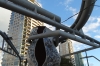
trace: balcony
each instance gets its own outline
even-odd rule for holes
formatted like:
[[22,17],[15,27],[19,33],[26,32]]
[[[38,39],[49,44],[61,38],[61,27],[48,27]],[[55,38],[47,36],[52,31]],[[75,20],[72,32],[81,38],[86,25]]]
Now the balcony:
[[24,50],[21,50],[21,53],[24,53]]
[[26,35],[26,39],[27,38],[30,36]]
[[28,47],[25,47],[25,50],[28,50]]
[[23,50],[25,46],[23,45],[21,47]]
[[21,53],[21,57],[24,57],[24,53]]
[[27,25],[29,26],[30,25],[31,27],[31,23],[29,21]]
[[30,35],[29,31],[28,33],[27,31],[27,35]]
[[26,43],[26,46],[30,46],[30,44],[28,43]]
[[24,54],[27,54],[27,51],[25,51]]

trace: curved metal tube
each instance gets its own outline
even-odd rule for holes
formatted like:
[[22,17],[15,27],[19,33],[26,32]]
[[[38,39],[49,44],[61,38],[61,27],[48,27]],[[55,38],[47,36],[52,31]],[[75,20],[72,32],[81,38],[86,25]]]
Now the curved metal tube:
[[80,11],[78,16],[74,23],[72,24],[71,28],[78,30],[80,30],[85,24],[89,18],[93,10],[94,4],[95,4],[95,0],[82,0],[82,3]]
[[29,37],[27,41],[30,42],[32,40],[40,38],[50,37],[54,36],[52,37],[57,36],[61,36],[66,38],[66,37],[73,40],[86,44],[92,46],[96,47],[100,46],[96,44],[91,42],[87,41],[86,40],[81,38],[80,40],[80,38],[76,36],[62,31],[58,30],[54,31],[53,31],[45,33],[34,35],[30,37]]
[[[72,23],[71,28],[76,30],[80,31],[87,21],[88,20],[90,16],[92,11],[93,11],[93,7],[95,7],[93,5],[95,4],[95,0],[82,0],[82,2],[79,14],[77,18],[73,24]],[[66,38],[62,38],[64,37],[60,38],[60,42],[64,42],[62,41],[66,40]],[[82,32],[80,32],[80,33],[81,33]]]

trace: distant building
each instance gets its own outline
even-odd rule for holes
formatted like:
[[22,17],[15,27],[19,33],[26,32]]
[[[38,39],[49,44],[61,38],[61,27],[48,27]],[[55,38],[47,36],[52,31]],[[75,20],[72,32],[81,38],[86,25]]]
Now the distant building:
[[81,53],[77,53],[79,54],[75,54],[75,58],[76,66],[84,66],[83,59],[81,59],[82,57]]
[[[61,44],[60,44],[59,48],[59,52],[60,56],[62,56],[66,54],[73,53],[73,49],[72,42],[69,38],[68,40],[65,41],[67,42],[65,42]],[[74,55],[69,55],[71,56],[66,56],[66,58],[71,59],[71,63],[72,62],[74,66],[76,66],[75,59]]]
[[[20,66],[24,66],[24,64],[25,60],[24,60],[26,57],[28,46],[31,45],[26,42],[26,41],[29,36],[30,32],[34,27],[39,26],[43,26],[44,24],[38,20],[36,20],[34,19],[23,15],[15,12],[12,12],[11,15],[11,17],[8,30],[8,36],[13,38],[12,42],[16,48],[23,59],[22,61],[22,65]],[[6,53],[4,53],[3,57],[2,61],[3,59],[2,66],[19,66],[19,59],[13,56]],[[34,0],[27,0],[30,1],[32,3],[33,3],[39,6],[39,4]],[[6,47],[8,47],[7,45]]]

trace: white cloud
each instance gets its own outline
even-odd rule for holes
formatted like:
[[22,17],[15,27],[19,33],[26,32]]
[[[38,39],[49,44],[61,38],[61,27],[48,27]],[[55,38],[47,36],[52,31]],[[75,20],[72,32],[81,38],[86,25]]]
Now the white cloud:
[[74,15],[77,11],[76,8],[74,8],[69,5],[73,0],[65,0],[64,4],[65,8],[65,9],[71,11]]
[[100,35],[100,30],[98,29],[97,29],[92,32],[97,33],[97,31]]
[[0,19],[0,30],[6,32],[7,32],[10,19],[10,17],[11,11],[5,9],[0,7],[0,16],[1,14]]
[[77,13],[77,9],[72,7],[69,7],[69,10],[73,13],[71,14],[75,15],[73,18],[76,19],[78,15],[79,14],[76,15],[75,14]]
[[76,15],[75,14],[78,12],[76,8],[74,8],[71,6],[70,5],[73,0],[65,0],[64,2],[60,2],[60,4],[65,6],[65,10],[72,12],[72,14],[76,16],[72,17],[74,18],[72,19],[76,19],[78,15],[79,14]]
[[98,38],[100,39],[100,35],[96,35],[93,37]]
[[86,34],[89,34],[90,32],[90,31],[94,32],[99,29],[97,28],[100,27],[100,17],[90,17],[90,18],[87,23],[83,28],[83,32]]
[[69,6],[68,5],[73,1],[71,0],[65,0],[65,5]]
[[60,4],[66,6],[67,8],[72,1],[73,0],[71,0],[65,0],[64,2],[60,2]]
[[92,22],[96,20],[97,18],[98,17],[94,17],[90,16],[88,20],[88,21]]
[[[100,18],[95,19],[97,20],[96,22],[92,22],[87,25],[84,27],[83,26],[83,31],[87,33],[87,32],[95,30],[99,25],[100,27]],[[94,20],[95,18],[92,19]]]

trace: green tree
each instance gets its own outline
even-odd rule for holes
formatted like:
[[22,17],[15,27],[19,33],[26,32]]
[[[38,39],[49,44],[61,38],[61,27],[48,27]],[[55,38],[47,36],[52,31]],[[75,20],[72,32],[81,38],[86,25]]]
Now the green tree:
[[60,66],[73,66],[72,62],[70,61],[71,60],[63,57],[61,57],[61,61]]

